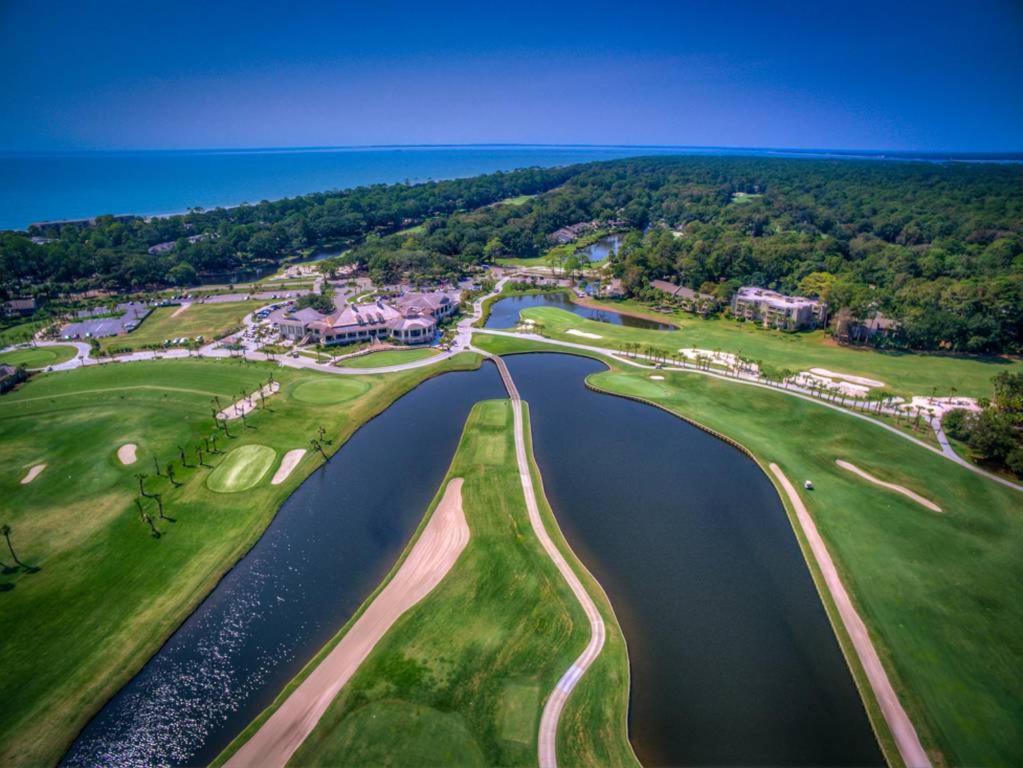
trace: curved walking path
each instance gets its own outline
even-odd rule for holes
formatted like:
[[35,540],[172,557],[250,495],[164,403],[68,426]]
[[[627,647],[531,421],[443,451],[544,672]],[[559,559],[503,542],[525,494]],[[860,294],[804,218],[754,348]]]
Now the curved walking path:
[[531,526],[541,545],[569,586],[584,612],[590,625],[591,633],[590,639],[583,651],[561,678],[544,706],[538,736],[538,754],[539,768],[557,768],[557,732],[561,714],[570,695],[583,675],[602,651],[606,637],[606,629],[598,608],[576,574],[549,535],[540,514],[526,450],[521,399],[508,369],[500,357],[480,352],[496,364],[511,400],[514,420],[514,440],[519,474]]
[[[646,370],[661,370],[696,374],[778,392],[826,407],[848,416],[864,420],[916,445],[956,463],[970,471],[1018,491],[1023,491],[1023,486],[985,470],[965,460],[951,449],[946,439],[941,450],[890,425],[877,420],[869,415],[810,395],[808,391],[796,385],[777,386],[762,382],[756,376],[746,373],[731,375],[695,367],[664,366],[658,369],[649,364],[621,357],[621,351],[597,346],[551,339],[537,334],[482,328],[475,328],[475,333],[521,339],[569,349],[574,349],[611,358],[621,364]],[[939,444],[944,436],[943,432],[939,437]]]
[[847,461],[838,459],[836,463],[838,466],[849,471],[874,484],[904,495],[930,510],[939,513],[943,511],[937,504],[909,489],[904,486],[884,481],[872,475]]
[[795,512],[799,523],[862,667],[904,762],[908,768],[928,768],[932,765],[912,723],[893,689],[864,623],[853,604],[839,576],[833,561],[814,522],[796,489],[778,465],[771,462],[770,469],[784,490]]
[[468,544],[470,533],[462,505],[462,478],[453,478],[449,482],[442,498],[410,552],[395,574],[334,648],[225,764],[232,767],[282,768],[312,731],[337,695],[397,619],[423,599],[442,581]]

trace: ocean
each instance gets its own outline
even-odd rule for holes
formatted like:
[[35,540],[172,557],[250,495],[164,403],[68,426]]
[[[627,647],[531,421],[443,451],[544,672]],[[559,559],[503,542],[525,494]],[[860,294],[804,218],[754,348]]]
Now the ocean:
[[214,208],[376,183],[413,182],[463,177],[533,166],[548,167],[653,154],[799,156],[937,160],[962,159],[990,159],[978,156],[919,155],[789,150],[676,147],[578,146],[473,146],[438,147],[320,148],[286,149],[84,152],[0,152],[0,229],[24,229],[34,221],[83,218],[109,213],[151,215],[182,212],[193,207]]

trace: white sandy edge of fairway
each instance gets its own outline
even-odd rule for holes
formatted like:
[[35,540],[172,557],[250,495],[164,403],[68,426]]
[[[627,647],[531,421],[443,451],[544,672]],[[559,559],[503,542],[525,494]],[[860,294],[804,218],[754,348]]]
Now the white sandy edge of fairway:
[[829,378],[843,380],[856,384],[860,384],[869,388],[877,388],[885,386],[884,382],[870,378],[836,372],[823,368],[814,367],[809,369],[809,373]]
[[442,581],[468,544],[470,533],[462,505],[462,478],[453,478],[449,482],[442,498],[408,555],[396,573],[333,649],[238,751],[227,761],[226,766],[255,766],[277,768],[284,766],[314,728],[333,700],[396,620],[425,597]]
[[597,334],[590,333],[575,329],[569,329],[565,331],[567,334],[581,337],[591,339],[602,339],[603,337]]
[[137,449],[137,445],[133,443],[126,443],[118,448],[117,452],[117,456],[120,462],[124,465],[130,465],[135,463],[137,459],[136,453]]
[[662,381],[666,378],[665,377],[661,375],[651,375],[649,378],[654,381]]
[[930,510],[936,512],[941,513],[942,509],[932,501],[903,486],[884,481],[870,474],[847,461],[836,459],[836,465],[853,473],[872,483],[904,495],[908,497]]
[[279,467],[275,473],[271,481],[271,485],[278,485],[284,482],[294,469],[305,454],[307,449],[294,449],[287,452],[283,458]]
[[180,305],[172,314],[171,318],[177,317],[187,310],[191,305],[190,303]]
[[41,463],[31,467],[25,476],[21,479],[20,484],[25,485],[30,483],[47,467],[47,463]]
[[260,391],[264,397],[268,397],[276,393],[280,390],[280,383],[275,381],[270,384],[264,385],[261,389],[256,391],[250,395],[248,400],[244,398],[217,413],[217,419],[228,420],[232,420],[248,414],[258,406],[260,401]]
[[930,768],[931,763],[908,716],[890,682],[865,625],[853,604],[843,584],[828,550],[798,492],[777,464],[771,463],[769,468],[784,490],[795,512],[798,521],[869,683],[901,756],[907,768]]

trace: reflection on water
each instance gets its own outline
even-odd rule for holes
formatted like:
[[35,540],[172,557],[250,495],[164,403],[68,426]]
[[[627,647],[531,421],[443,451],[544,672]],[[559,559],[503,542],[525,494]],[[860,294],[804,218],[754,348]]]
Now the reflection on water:
[[495,302],[491,307],[491,313],[484,327],[498,329],[515,327],[519,320],[519,313],[525,309],[535,307],[554,307],[568,311],[586,319],[629,327],[653,330],[673,330],[674,326],[612,311],[587,307],[573,303],[564,292],[556,293],[508,297]]
[[[363,427],[286,501],[262,537],[143,669],[93,718],[63,760],[68,766],[206,765],[266,706],[309,659],[335,634],[386,574],[417,525],[447,470],[469,410],[477,400],[504,396],[496,371],[489,365],[473,373],[449,373],[422,384]],[[397,482],[394,467],[416,469],[402,472]]]
[[642,765],[799,765],[803,766],[884,765],[859,697],[775,489],[757,465],[731,446],[656,408],[587,390],[583,378],[605,367],[591,360],[568,355],[534,354],[506,358],[522,397],[529,402],[535,451],[549,500],[569,541],[609,595],[624,630],[631,662],[630,733]]

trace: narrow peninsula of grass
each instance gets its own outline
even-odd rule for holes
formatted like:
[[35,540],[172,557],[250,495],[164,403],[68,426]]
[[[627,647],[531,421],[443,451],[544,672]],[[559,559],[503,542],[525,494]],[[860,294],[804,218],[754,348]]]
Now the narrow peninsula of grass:
[[[20,560],[39,569],[0,575],[0,620],[5,632],[0,647],[0,764],[7,766],[53,765],[92,715],[133,676],[238,559],[255,543],[283,501],[324,459],[309,444],[324,427],[323,448],[328,455],[340,447],[357,428],[432,374],[478,366],[478,355],[465,354],[413,371],[385,376],[344,377],[232,360],[170,360],[99,366],[41,375],[0,399],[0,522],[8,525]],[[258,388],[272,374],[282,390],[241,420],[230,422],[231,438],[219,433],[216,453],[205,452],[200,468],[196,449],[213,430],[212,410]],[[146,493],[160,493],[170,521],[159,520],[153,499],[144,502],[161,537],[154,537],[134,506],[141,472]],[[281,485],[270,484],[273,469],[288,450],[306,448],[307,456]],[[117,450],[129,442],[138,446],[135,464],[121,464]],[[28,468],[44,462],[47,469],[26,485],[21,483]],[[177,487],[165,477],[171,463]],[[188,466],[182,466],[178,446],[184,449]]]
[[[802,495],[867,625],[896,690],[937,765],[1015,765],[1023,761],[1020,724],[1023,720],[1023,608],[1023,537],[1022,494],[991,481],[863,420],[778,392],[690,373],[657,371],[665,379],[653,382],[650,370],[634,370],[592,354],[612,366],[612,370],[591,376],[587,382],[597,390],[646,400],[734,439],[749,449],[762,466],[776,462],[795,483],[812,479],[815,489]],[[897,754],[840,625],[837,632],[886,753],[897,762]],[[841,458],[885,481],[907,487],[941,506],[943,513],[935,513],[903,495],[868,482],[835,464]],[[543,343],[478,335],[473,343],[489,352],[559,351]],[[824,602],[835,623],[833,607],[825,594]]]
[[24,366],[29,369],[38,369],[66,362],[73,359],[77,353],[77,349],[73,346],[56,346],[34,347],[14,350],[0,355],[0,364],[6,364],[16,366]]
[[[452,465],[419,530],[425,525],[451,478],[463,477],[462,501],[472,535],[463,554],[437,588],[397,621],[346,685],[289,765],[402,766],[443,765],[536,765],[539,721],[545,699],[588,641],[589,628],[583,612],[534,535],[526,512],[515,456],[510,401],[479,402],[471,412]],[[587,577],[608,622],[608,642],[600,659],[587,673],[559,732],[559,750],[565,765],[637,766],[627,739],[628,661],[619,627],[600,589]],[[221,764],[259,725],[269,714],[268,710],[216,761]],[[314,660],[277,700],[279,705],[315,664]],[[556,535],[556,525],[545,502],[540,504],[548,526]],[[354,618],[319,656],[324,656],[352,625]]]

